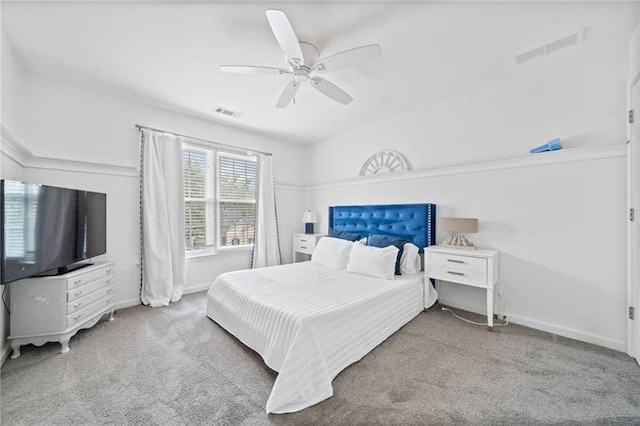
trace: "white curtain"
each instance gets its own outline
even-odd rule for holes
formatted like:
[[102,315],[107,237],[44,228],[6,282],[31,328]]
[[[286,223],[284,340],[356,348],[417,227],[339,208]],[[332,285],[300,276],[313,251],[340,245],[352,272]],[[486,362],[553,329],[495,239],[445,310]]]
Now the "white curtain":
[[182,140],[174,135],[147,130],[143,130],[142,141],[142,268],[142,282],[141,299],[144,304],[152,307],[165,306],[181,298],[185,279],[184,200],[182,152]]
[[273,160],[271,155],[258,154],[258,184],[256,200],[256,224],[254,246],[252,262],[252,268],[279,265],[282,263],[280,249],[276,211],[275,192],[273,170]]

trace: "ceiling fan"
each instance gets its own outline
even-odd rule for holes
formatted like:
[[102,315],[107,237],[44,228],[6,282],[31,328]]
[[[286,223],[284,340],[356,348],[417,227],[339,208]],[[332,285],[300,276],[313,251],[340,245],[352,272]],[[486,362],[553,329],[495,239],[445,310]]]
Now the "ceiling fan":
[[276,108],[285,108],[293,100],[301,84],[307,81],[317,90],[331,99],[344,105],[349,104],[353,99],[348,93],[334,84],[316,75],[325,72],[335,71],[362,64],[380,57],[382,52],[378,44],[368,45],[347,50],[319,59],[319,51],[315,46],[309,43],[299,41],[288,18],[284,12],[279,10],[266,10],[266,17],[277,41],[284,53],[288,64],[288,68],[282,68],[259,66],[233,65],[221,65],[219,69],[223,72],[245,74],[273,74],[280,75],[287,74],[293,77],[287,85],[276,103]]

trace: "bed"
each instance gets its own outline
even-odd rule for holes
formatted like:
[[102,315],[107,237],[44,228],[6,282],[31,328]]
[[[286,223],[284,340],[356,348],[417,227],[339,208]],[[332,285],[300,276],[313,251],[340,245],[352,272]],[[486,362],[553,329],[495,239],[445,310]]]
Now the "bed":
[[[266,406],[267,413],[285,413],[299,411],[332,396],[333,392],[331,382],[340,371],[360,359],[420,313],[424,307],[424,287],[422,274],[396,276],[392,281],[330,268],[310,262],[224,273],[217,278],[208,293],[206,315],[262,356],[267,366],[279,373]],[[330,208],[330,230],[357,231],[367,234],[380,233],[403,236],[422,248],[435,242],[435,206],[431,204],[372,206],[338,206]]]

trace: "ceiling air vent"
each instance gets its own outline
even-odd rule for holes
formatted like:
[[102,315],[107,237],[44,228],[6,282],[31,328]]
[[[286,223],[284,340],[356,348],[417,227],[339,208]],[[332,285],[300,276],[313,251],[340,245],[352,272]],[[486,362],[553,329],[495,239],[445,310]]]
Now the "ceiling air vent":
[[516,65],[520,64],[560,50],[580,43],[584,41],[585,32],[585,28],[583,28],[566,36],[547,43],[514,56],[513,60]]
[[216,106],[213,111],[216,113],[224,115],[229,117],[238,118],[242,116],[243,114],[220,106]]

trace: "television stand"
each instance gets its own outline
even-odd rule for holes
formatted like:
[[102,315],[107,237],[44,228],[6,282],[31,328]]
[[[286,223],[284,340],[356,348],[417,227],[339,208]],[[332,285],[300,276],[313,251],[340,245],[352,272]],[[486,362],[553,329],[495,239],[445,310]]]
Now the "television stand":
[[77,263],[75,264],[68,265],[61,267],[57,268],[48,270],[44,272],[38,274],[33,277],[39,278],[44,277],[48,277],[64,275],[77,270],[94,265],[94,263]]
[[20,346],[28,344],[40,346],[48,342],[60,342],[62,354],[69,351],[69,341],[79,330],[93,327],[106,313],[110,313],[110,320],[113,320],[114,306],[114,262],[102,262],[62,275],[32,278],[22,280],[9,284],[10,298],[10,333],[9,338],[12,351],[11,359],[20,356]]

